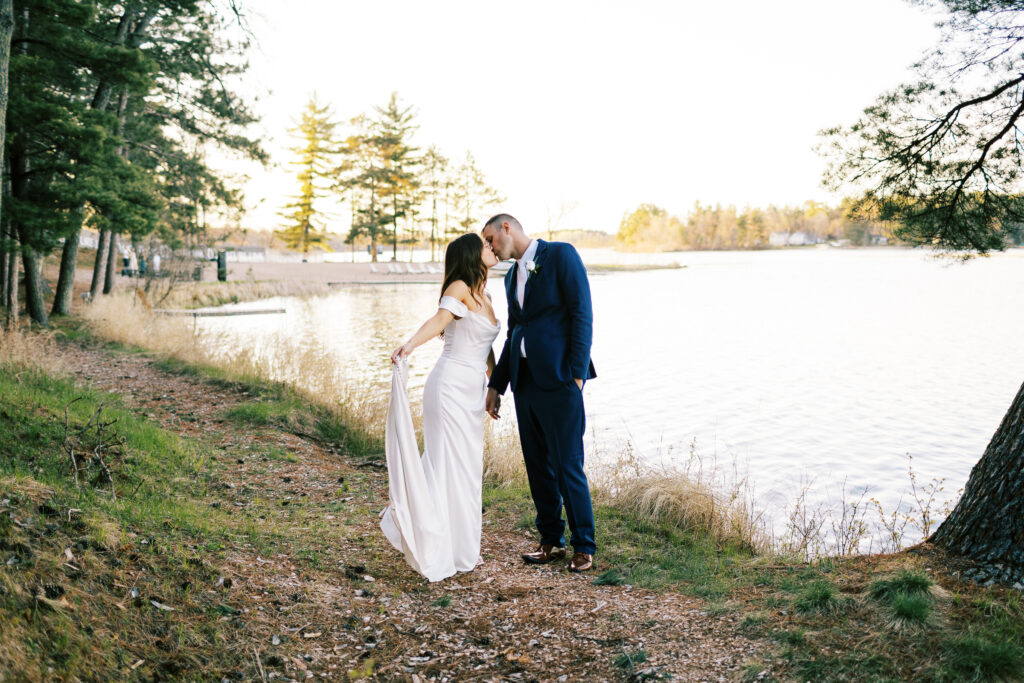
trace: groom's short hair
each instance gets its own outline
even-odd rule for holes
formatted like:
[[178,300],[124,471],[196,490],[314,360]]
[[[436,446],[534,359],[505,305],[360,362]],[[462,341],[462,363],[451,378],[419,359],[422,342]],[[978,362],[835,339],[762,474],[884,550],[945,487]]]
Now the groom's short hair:
[[484,225],[484,229],[494,226],[495,227],[499,227],[503,222],[507,222],[511,225],[518,226],[521,230],[521,226],[518,221],[518,220],[509,214],[505,213],[499,213],[488,219]]

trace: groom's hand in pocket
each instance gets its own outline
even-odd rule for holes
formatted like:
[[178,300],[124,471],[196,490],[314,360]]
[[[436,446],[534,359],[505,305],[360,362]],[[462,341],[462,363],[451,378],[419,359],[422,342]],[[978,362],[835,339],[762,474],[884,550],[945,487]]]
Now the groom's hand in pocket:
[[486,398],[485,411],[494,419],[499,419],[499,413],[501,398],[497,391],[490,387],[487,392]]
[[584,379],[574,378],[574,380],[580,390],[581,391],[582,391],[584,382]]

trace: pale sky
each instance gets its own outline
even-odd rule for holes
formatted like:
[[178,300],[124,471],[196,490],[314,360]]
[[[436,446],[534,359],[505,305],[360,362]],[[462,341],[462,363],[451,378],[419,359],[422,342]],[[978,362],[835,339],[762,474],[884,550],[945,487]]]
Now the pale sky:
[[[252,26],[259,42],[246,83],[248,93],[257,94],[265,145],[275,165],[267,170],[249,167],[247,228],[272,229],[281,225],[277,213],[298,185],[288,168],[289,129],[314,91],[343,120],[387,102],[392,90],[418,111],[417,145],[437,144],[449,158],[460,160],[470,150],[490,183],[508,199],[503,209],[519,217],[529,232],[542,232],[549,211],[574,202],[578,207],[559,227],[615,231],[623,214],[648,201],[684,217],[695,202],[759,206],[837,200],[819,186],[824,163],[813,151],[819,129],[853,121],[881,90],[908,79],[910,66],[935,39],[934,18],[900,0],[817,0],[708,2],[484,2],[365,0],[360,2],[251,0]],[[347,232],[347,206],[327,228]]]

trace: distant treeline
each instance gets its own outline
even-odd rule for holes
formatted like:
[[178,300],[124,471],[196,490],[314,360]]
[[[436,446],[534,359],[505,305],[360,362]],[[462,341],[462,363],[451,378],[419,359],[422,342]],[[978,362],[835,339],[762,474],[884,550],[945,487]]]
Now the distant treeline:
[[616,238],[617,245],[624,249],[640,251],[703,250],[764,248],[789,244],[803,244],[845,240],[854,245],[867,245],[893,242],[892,226],[887,223],[851,215],[851,200],[844,200],[837,208],[811,201],[796,207],[787,206],[759,208],[696,204],[686,218],[680,218],[653,204],[644,204],[622,218]]

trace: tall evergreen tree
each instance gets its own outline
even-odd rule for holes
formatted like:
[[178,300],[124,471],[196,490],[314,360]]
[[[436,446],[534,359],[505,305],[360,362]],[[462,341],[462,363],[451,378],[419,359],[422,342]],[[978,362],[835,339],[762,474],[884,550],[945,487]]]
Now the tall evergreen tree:
[[328,238],[314,204],[315,200],[324,196],[325,183],[332,174],[333,168],[332,163],[337,153],[335,134],[337,123],[332,120],[332,114],[328,105],[319,105],[315,93],[308,103],[297,126],[290,131],[301,143],[290,150],[299,158],[291,163],[298,168],[299,194],[285,207],[292,211],[284,216],[292,225],[273,234],[282,239],[289,248],[301,251],[305,257],[311,247],[329,250]]
[[425,188],[425,199],[428,203],[427,212],[430,217],[430,237],[431,261],[436,261],[436,249],[440,238],[439,229],[439,202],[445,202],[445,192],[448,181],[448,172],[449,161],[436,146],[432,145],[423,156],[421,185]]
[[392,223],[391,234],[393,249],[393,259],[397,260],[397,251],[399,239],[399,219],[407,216],[410,209],[416,202],[420,181],[417,169],[422,161],[416,154],[419,150],[411,145],[411,137],[417,128],[413,123],[415,116],[412,106],[404,107],[400,105],[397,93],[393,92],[387,105],[375,108],[376,118],[374,144],[378,148],[383,168],[380,196],[388,208]]
[[486,218],[487,209],[503,202],[504,198],[486,182],[485,176],[471,153],[467,152],[465,159],[456,172],[454,182],[454,201],[459,211],[458,225],[465,232],[477,230],[481,227],[480,222]]
[[377,262],[378,245],[387,235],[391,218],[382,202],[382,189],[386,183],[387,170],[385,162],[382,140],[376,122],[364,114],[352,119],[353,133],[347,137],[341,149],[343,159],[336,171],[335,189],[348,194],[353,207],[353,220],[347,241],[354,243],[358,238],[366,238],[370,241],[371,261]]

